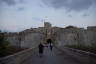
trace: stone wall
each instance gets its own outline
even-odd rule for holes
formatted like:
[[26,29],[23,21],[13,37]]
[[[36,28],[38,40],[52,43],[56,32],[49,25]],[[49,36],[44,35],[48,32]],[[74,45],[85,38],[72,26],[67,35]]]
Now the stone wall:
[[95,40],[96,36],[96,27],[88,27],[87,29],[75,27],[74,26],[70,26],[66,28],[56,27],[51,27],[51,24],[48,24],[48,25],[45,23],[46,24],[45,27],[33,28],[25,30],[19,33],[18,32],[16,36],[16,34],[14,35],[13,33],[13,36],[8,36],[8,40],[12,43],[10,44],[13,45],[25,47],[32,47],[39,44],[40,42],[44,42],[45,43],[47,39],[52,39],[53,42],[58,45],[70,45],[77,44],[88,45],[92,45],[96,44],[96,38]]
[[43,35],[39,33],[32,33],[28,34],[23,37],[25,39],[21,40],[21,47],[33,47],[37,46],[40,42],[44,42],[42,41],[43,39]]
[[8,33],[7,32],[6,37],[10,44],[10,46],[20,46],[20,43],[18,37],[19,36],[18,33]]
[[90,30],[88,29],[80,29],[82,28],[75,29],[77,28],[73,28],[71,29],[61,29],[57,31],[56,40],[58,44],[59,45],[63,45],[61,46],[66,45],[70,45],[77,44],[88,45],[92,45],[96,44],[96,38],[95,40],[96,36],[96,31],[91,29]]
[[[32,28],[31,29],[28,29],[18,33],[8,33],[6,34],[7,37],[6,37],[8,41],[10,42],[10,46],[20,46],[20,47],[28,47],[28,48],[31,48],[37,46],[40,42],[43,42],[44,39],[43,28],[40,28],[40,31],[39,28],[34,28],[32,29]],[[41,31],[41,32],[40,32]]]
[[76,44],[78,43],[80,39],[78,38],[80,38],[79,33],[79,31],[75,29],[76,30],[72,29],[61,29],[63,30],[59,30],[58,29],[57,34],[56,38],[57,37],[56,39],[58,43],[58,45],[63,45],[61,46],[65,45],[69,45]]
[[96,31],[91,30],[87,30],[84,35],[85,38],[84,39],[86,45],[96,45]]

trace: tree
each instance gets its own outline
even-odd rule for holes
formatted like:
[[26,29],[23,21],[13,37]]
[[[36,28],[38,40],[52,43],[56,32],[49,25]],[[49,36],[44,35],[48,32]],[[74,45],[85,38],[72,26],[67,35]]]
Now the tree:
[[79,27],[74,26],[70,26],[72,25],[65,27],[66,29],[75,28],[77,29]]

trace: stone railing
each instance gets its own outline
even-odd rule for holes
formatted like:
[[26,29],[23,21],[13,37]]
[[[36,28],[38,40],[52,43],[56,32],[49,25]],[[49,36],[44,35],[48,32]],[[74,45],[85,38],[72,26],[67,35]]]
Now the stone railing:
[[34,48],[29,48],[31,49],[27,49],[20,52],[16,53],[12,55],[7,56],[2,58],[0,58],[0,64],[23,64],[23,61],[28,60],[28,59],[33,53],[33,49],[36,49]]
[[96,64],[96,54],[89,52],[84,51],[71,48],[65,47],[59,47],[58,49],[62,51],[74,59],[82,64]]

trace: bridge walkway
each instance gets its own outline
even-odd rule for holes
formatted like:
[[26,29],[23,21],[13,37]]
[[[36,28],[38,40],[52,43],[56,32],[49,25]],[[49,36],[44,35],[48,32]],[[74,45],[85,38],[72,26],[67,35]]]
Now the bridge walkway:
[[74,59],[69,56],[65,53],[61,51],[54,47],[52,51],[48,48],[46,46],[44,49],[44,54],[41,58],[38,53],[38,49],[36,49],[31,57],[27,60],[22,63],[23,64],[81,64]]

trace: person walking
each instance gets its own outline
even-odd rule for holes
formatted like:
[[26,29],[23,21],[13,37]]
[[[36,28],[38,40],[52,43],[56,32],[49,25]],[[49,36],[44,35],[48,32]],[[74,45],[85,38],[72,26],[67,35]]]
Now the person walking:
[[52,43],[50,43],[50,49],[52,52],[53,47]]
[[44,46],[41,42],[38,46],[39,50],[39,56],[42,57],[43,56]]
[[52,41],[51,39],[48,39],[47,42],[49,45],[51,52],[53,48]]

